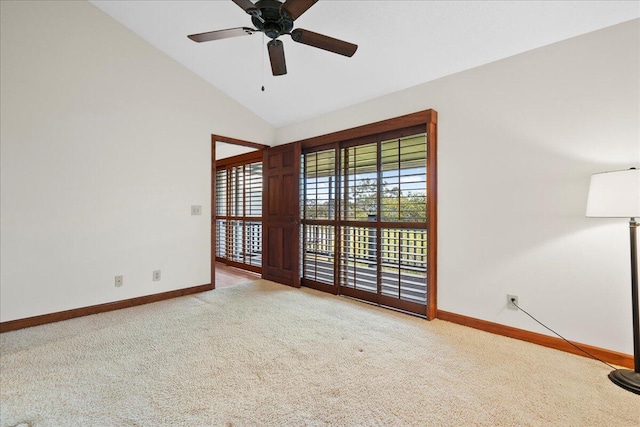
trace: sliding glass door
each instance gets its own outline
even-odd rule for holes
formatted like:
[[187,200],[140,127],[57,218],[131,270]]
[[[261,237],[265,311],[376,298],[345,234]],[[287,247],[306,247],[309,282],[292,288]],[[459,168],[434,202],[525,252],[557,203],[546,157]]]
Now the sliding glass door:
[[303,284],[338,294],[342,294],[425,315],[427,300],[428,239],[427,230],[427,136],[423,133],[406,136],[343,142],[303,153]]

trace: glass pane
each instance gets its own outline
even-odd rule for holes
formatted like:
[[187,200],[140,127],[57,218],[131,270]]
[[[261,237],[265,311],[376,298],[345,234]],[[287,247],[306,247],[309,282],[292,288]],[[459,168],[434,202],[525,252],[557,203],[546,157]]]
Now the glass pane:
[[221,216],[227,216],[227,170],[218,170],[216,173],[216,215]]
[[255,216],[259,217],[262,216],[262,162],[250,164],[245,166],[245,175],[246,197],[245,203],[246,209],[245,216]]
[[378,190],[377,167],[377,143],[371,143],[342,149],[341,168],[342,212],[340,217],[344,220],[375,220],[377,213],[377,198]]
[[238,166],[230,169],[229,172],[230,176],[229,178],[230,182],[229,189],[230,194],[229,201],[230,199],[229,214],[231,216],[244,216],[244,175],[243,166]]
[[260,267],[262,264],[262,223],[255,221],[245,222],[245,246],[246,252],[244,253],[245,263],[254,266]]
[[346,287],[376,293],[377,291],[377,275],[378,271],[376,245],[377,237],[377,232],[375,228],[361,227],[343,227],[341,235],[341,251],[339,275],[340,285]]
[[242,221],[229,221],[228,243],[227,247],[228,253],[227,259],[238,262],[243,262],[244,255],[243,246],[243,225]]
[[216,220],[216,257],[226,258],[226,220]]
[[426,222],[426,164],[427,152],[426,135],[415,136],[382,142],[381,153],[381,170],[382,174],[381,197],[381,220],[389,222],[401,221],[406,222]]
[[334,234],[335,230],[333,226],[317,225],[304,225],[305,248],[303,254],[303,277],[315,281],[332,285],[334,284]]
[[305,219],[323,219],[327,220],[335,218],[335,185],[336,181],[335,164],[335,150],[327,150],[305,154],[303,162],[304,166],[304,210],[303,214]]
[[381,244],[381,265],[382,269],[381,280],[381,294],[413,302],[426,304],[426,290],[427,278],[426,274],[427,260],[427,232],[423,229],[401,229],[383,228]]

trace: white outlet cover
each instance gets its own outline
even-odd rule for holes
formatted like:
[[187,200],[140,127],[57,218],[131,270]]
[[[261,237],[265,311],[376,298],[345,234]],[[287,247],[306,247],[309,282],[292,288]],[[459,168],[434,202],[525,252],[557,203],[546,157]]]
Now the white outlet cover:
[[201,215],[201,206],[199,205],[192,205],[191,208],[191,215]]

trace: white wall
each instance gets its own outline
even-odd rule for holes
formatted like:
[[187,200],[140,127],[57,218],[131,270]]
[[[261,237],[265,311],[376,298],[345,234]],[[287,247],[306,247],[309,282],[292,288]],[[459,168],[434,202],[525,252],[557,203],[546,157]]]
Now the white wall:
[[443,310],[546,334],[549,333],[521,313],[506,309],[506,293],[518,295],[521,306],[570,339],[632,355],[632,341],[628,226],[625,220],[584,218],[590,174],[640,165],[640,21],[635,20],[444,78],[278,130],[275,137],[280,144],[431,108],[438,111],[439,258],[438,306]]
[[[1,196],[0,321],[5,321],[210,283],[210,135],[214,133],[269,144],[274,138],[274,128],[172,60],[87,2],[1,2],[1,112]],[[202,205],[202,216],[190,216],[191,205]],[[124,275],[124,287],[114,288],[114,275]],[[152,282],[152,270],[162,270],[162,281]]]

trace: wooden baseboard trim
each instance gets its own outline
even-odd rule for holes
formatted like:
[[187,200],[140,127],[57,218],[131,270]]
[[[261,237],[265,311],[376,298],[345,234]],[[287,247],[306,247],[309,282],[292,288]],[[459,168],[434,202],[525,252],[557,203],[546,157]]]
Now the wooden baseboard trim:
[[0,333],[66,320],[79,317],[141,305],[206,291],[214,289],[211,284],[206,284],[187,288],[181,289],[123,300],[91,306],[42,315],[4,322],[0,322]]
[[[440,310],[437,310],[437,318],[446,321],[496,334],[529,342],[551,348],[582,356],[590,357],[573,347],[561,339],[504,325],[461,315]],[[612,364],[628,368],[633,369],[634,365],[634,360],[632,355],[626,354],[575,342],[574,343],[595,356],[604,361]]]

